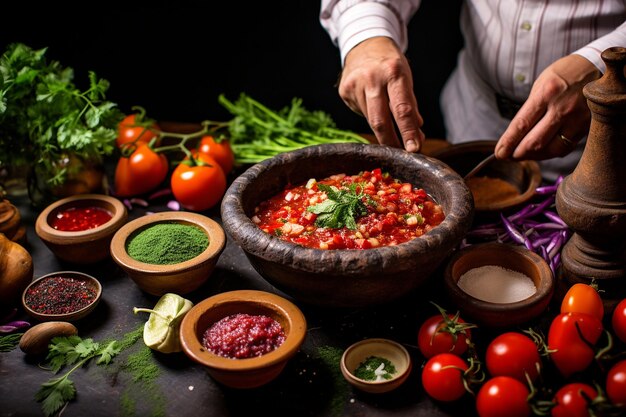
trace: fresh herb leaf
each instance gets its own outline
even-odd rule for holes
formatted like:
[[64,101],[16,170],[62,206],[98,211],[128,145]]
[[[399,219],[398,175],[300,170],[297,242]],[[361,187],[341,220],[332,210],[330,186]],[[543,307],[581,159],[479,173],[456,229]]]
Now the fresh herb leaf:
[[21,337],[24,333],[16,333],[4,336],[0,336],[0,352],[8,352],[12,350],[18,346],[20,341]]
[[322,202],[308,207],[307,211],[311,212],[318,215],[315,222],[318,227],[339,228],[346,227],[355,231],[357,227],[356,223],[357,219],[367,214],[367,205],[372,203],[370,197],[363,192],[363,184],[351,183],[348,188],[344,188],[340,189],[334,186],[318,183],[318,189],[325,192],[328,198]]

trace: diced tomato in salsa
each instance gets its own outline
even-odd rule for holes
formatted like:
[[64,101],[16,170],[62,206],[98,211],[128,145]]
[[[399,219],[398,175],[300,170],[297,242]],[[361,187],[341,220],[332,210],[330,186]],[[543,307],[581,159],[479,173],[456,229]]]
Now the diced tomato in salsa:
[[314,223],[318,215],[306,210],[310,207],[320,203],[328,198],[325,192],[319,190],[317,180],[311,179],[305,185],[289,186],[280,193],[259,204],[252,219],[265,232],[306,247],[325,249],[365,249],[399,244],[421,236],[442,222],[445,217],[443,210],[424,190],[413,185],[396,179],[377,168],[371,171],[365,171],[355,175],[336,174],[322,180],[319,183],[346,190],[354,183],[358,184],[363,193],[367,197],[367,214],[356,220],[356,231],[345,227],[339,228],[319,227]]

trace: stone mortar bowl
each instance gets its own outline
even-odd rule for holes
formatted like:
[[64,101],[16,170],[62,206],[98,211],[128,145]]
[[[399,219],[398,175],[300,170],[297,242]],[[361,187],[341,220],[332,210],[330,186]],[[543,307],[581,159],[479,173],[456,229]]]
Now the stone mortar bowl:
[[[472,196],[462,178],[447,165],[433,158],[382,145],[349,143],[317,145],[278,155],[250,167],[234,181],[226,192],[221,205],[221,215],[224,229],[237,245],[241,247],[253,266],[263,278],[280,290],[298,300],[311,305],[331,307],[363,307],[386,303],[404,296],[425,282],[463,238],[471,226],[474,212]],[[304,183],[311,178],[321,179],[337,173],[354,174],[379,167],[394,177],[425,189],[443,209],[446,217],[442,223],[421,237],[399,245],[360,250],[327,250],[308,248],[284,241],[261,230],[251,219],[258,204],[278,193],[288,186]]]

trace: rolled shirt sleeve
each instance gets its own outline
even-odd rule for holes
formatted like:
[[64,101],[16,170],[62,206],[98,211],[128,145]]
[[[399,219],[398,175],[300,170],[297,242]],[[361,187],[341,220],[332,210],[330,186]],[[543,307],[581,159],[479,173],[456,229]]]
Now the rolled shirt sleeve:
[[613,31],[597,39],[574,52],[574,53],[584,57],[591,62],[603,73],[606,71],[606,66],[601,57],[601,53],[608,48],[617,46],[622,47],[626,47],[626,21]]

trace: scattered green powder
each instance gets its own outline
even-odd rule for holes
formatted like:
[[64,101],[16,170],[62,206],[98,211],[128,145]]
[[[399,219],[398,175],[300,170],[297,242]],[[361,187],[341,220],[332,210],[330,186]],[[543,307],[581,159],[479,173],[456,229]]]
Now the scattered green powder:
[[160,375],[160,370],[154,359],[152,350],[146,346],[142,346],[138,351],[129,355],[122,366],[122,370],[130,373],[131,381],[131,386],[122,393],[121,400],[121,405],[124,416],[132,416],[137,415],[137,403],[140,399],[142,404],[148,404],[151,408],[150,415],[154,417],[162,417],[166,415],[166,401],[156,381]]
[[374,356],[369,356],[355,369],[353,373],[357,378],[368,381],[379,381],[391,379],[396,370],[392,362],[385,358]]
[[333,394],[329,405],[331,409],[330,411],[333,416],[338,416],[342,414],[344,407],[351,389],[341,373],[340,362],[343,352],[337,348],[329,346],[321,346],[317,348],[317,355],[327,368],[332,377],[333,385]]
[[127,253],[134,259],[145,263],[163,265],[180,263],[191,259],[199,255],[208,247],[209,241],[208,236],[199,228],[192,225],[172,222],[157,223],[141,230],[130,236],[126,246]]

